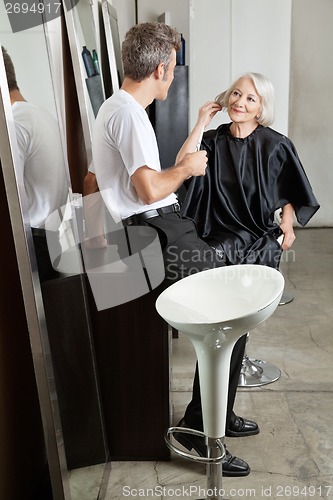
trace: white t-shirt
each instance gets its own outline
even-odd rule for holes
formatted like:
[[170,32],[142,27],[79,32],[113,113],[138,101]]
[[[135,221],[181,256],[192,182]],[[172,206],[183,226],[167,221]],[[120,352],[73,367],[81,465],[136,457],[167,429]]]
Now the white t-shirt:
[[23,168],[24,185],[28,201],[30,223],[32,227],[37,228],[43,226],[47,217],[66,203],[68,192],[68,183],[65,172],[64,159],[58,124],[54,117],[44,109],[28,102],[21,101],[13,103],[12,108],[20,156]]
[[161,200],[150,205],[144,204],[139,198],[132,183],[130,178],[139,167],[146,166],[157,171],[161,170],[158,148],[155,133],[145,110],[130,94],[123,90],[119,90],[103,103],[96,119],[93,136],[92,148],[93,156],[92,165],[89,170],[95,173],[100,191],[108,209],[115,219],[119,218],[123,219],[131,215],[151,209],[167,206],[177,202],[177,196],[173,193]]

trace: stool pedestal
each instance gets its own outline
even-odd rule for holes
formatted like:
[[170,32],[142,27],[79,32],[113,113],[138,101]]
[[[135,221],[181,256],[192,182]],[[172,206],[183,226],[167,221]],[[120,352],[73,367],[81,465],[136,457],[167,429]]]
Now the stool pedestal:
[[[242,365],[238,383],[238,387],[256,387],[268,384],[276,381],[280,378],[281,374],[280,369],[271,363],[264,361],[260,359],[250,359],[245,351],[245,353],[242,361]],[[247,342],[249,339],[249,332],[247,335]]]
[[[272,363],[259,359],[251,359],[245,354],[243,359],[242,366],[238,384],[239,387],[256,387],[268,384],[277,381],[281,375],[280,369]],[[280,306],[288,304],[294,300],[294,297],[291,293],[284,290],[281,297],[278,305]]]
[[[222,462],[224,454],[223,442],[225,434],[230,361],[233,348],[237,340],[247,332],[257,326],[271,315],[277,307],[283,290],[284,282],[283,276],[277,271],[266,266],[250,265],[240,265],[212,269],[189,276],[173,284],[160,295],[156,302],[157,311],[168,323],[188,337],[194,346],[198,361],[204,431],[208,450],[207,457],[195,457],[190,454],[182,452],[168,441],[175,427],[167,432],[167,441],[173,451],[193,460],[207,463],[207,498],[211,500],[222,500]],[[184,428],[177,428],[177,432],[185,432]]]
[[285,305],[293,301],[294,299],[294,297],[290,292],[284,291],[280,300],[279,305]]
[[281,377],[281,372],[279,368],[271,363],[265,361],[260,359],[251,359],[245,354],[243,358],[242,365],[238,385],[240,387],[256,387],[268,384],[276,381]]

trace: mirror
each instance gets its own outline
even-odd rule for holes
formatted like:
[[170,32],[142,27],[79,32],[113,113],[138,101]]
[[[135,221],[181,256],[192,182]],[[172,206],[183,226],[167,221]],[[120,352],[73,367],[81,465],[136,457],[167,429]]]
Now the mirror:
[[107,50],[108,61],[110,70],[113,92],[119,89],[124,78],[123,71],[121,51],[120,40],[118,26],[118,21],[117,12],[109,0],[102,0],[102,7],[104,31],[105,35]]
[[101,61],[101,54],[98,30],[98,4],[91,3],[87,0],[81,0],[73,7],[64,5],[65,20],[68,37],[80,112],[88,163],[91,161],[91,139],[94,120],[100,106],[105,99],[105,92],[104,87],[105,73],[103,76],[103,61]]
[[[65,150],[65,127],[61,118],[64,100],[61,94],[61,51],[52,50],[50,39],[61,40],[61,18],[50,21],[44,26],[39,26],[16,33],[12,33],[3,2],[0,6],[0,44],[7,49],[15,68],[19,89],[27,102],[16,102],[12,106],[1,52],[0,61],[0,84],[1,160],[16,249],[28,325],[45,438],[46,449],[54,498],[68,500],[92,500],[103,497],[103,490],[108,473],[106,445],[89,314],[86,304],[86,287],[79,252],[74,253],[75,265],[69,273],[65,266],[68,256],[65,251],[60,260],[59,270],[67,270],[53,279],[39,278],[37,264],[39,260],[34,227],[39,230],[39,223],[33,226],[31,206],[27,184],[27,172],[23,176],[22,141],[17,127],[18,115],[17,110],[27,105],[35,106],[49,117],[49,122],[55,123],[53,140],[50,146],[50,161],[56,160],[59,167],[59,182],[66,186],[62,191],[60,210],[56,230],[62,250],[69,234],[73,239],[76,233],[74,205]],[[92,114],[94,106],[90,103]]]

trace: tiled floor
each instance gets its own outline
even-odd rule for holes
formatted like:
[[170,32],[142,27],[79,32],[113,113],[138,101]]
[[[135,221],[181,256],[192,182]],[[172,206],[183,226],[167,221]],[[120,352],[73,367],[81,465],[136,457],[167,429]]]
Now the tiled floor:
[[[293,294],[294,299],[290,304],[279,306],[271,318],[251,333],[247,351],[251,358],[260,358],[276,365],[282,370],[281,378],[272,384],[254,388],[240,388],[236,400],[236,410],[239,415],[255,419],[261,427],[260,435],[244,438],[227,438],[226,443],[230,452],[248,462],[252,470],[249,476],[242,478],[223,478],[224,498],[317,499],[333,499],[333,257],[333,229],[309,229],[297,230],[297,239],[292,250],[283,256],[282,271],[286,280],[286,290]],[[106,500],[138,498],[167,500],[171,499],[206,498],[206,479],[204,466],[173,456],[171,462],[113,462],[106,496]],[[173,341],[173,391],[174,423],[178,422],[190,398],[195,358],[192,347],[187,339],[181,336]]]

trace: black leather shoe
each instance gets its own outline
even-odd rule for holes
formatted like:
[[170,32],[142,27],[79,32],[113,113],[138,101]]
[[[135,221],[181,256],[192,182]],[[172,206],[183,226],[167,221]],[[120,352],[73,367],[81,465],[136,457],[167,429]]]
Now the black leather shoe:
[[[230,452],[225,448],[226,455],[222,463],[222,471],[224,477],[230,477],[247,476],[250,472],[251,469],[247,463],[241,459],[230,454]],[[204,439],[203,437],[188,434],[184,434],[180,432],[175,432],[174,435],[175,438],[179,443],[190,451],[193,449],[201,456],[206,457],[207,455],[207,450]],[[178,423],[177,427],[190,428],[186,424],[184,418]]]
[[238,437],[255,435],[259,433],[259,428],[256,422],[249,420],[243,418],[236,415],[231,421],[229,428],[226,429],[226,436],[231,437]]

